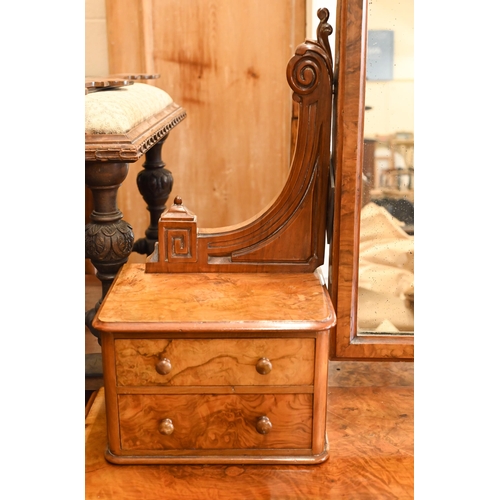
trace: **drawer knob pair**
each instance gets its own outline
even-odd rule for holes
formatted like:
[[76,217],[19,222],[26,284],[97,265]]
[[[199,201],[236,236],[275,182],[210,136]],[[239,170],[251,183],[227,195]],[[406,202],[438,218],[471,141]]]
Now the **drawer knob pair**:
[[[256,365],[256,369],[259,374],[265,375],[270,373],[272,369],[272,364],[268,358],[260,358]],[[157,362],[156,366],[156,370],[159,374],[163,375],[167,375],[171,371],[172,367],[170,360],[167,358],[162,358]]]
[[[256,430],[261,434],[266,434],[270,432],[272,428],[272,424],[267,416],[263,416],[258,418],[256,426]],[[158,429],[161,434],[166,435],[171,435],[174,431],[174,427],[173,423],[171,419],[166,418],[160,421],[159,427]]]
[[160,421],[159,427],[158,429],[161,434],[167,435],[171,435],[174,431],[174,426],[172,420],[167,418]]
[[166,375],[171,372],[172,366],[170,360],[166,358],[161,358],[156,365],[156,371],[161,375]]
[[267,358],[263,358],[259,359],[256,365],[256,369],[259,374],[264,375],[268,374],[270,373],[272,369],[272,365],[271,361]]

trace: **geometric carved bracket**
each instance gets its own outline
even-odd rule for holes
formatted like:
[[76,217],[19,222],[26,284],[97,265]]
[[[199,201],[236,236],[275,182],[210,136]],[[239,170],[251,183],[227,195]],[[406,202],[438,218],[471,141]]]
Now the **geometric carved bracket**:
[[[159,246],[159,253],[158,257],[160,262],[169,262],[190,263],[197,262],[197,227],[196,216],[184,207],[180,198],[176,197],[172,206],[162,214],[158,224],[159,239],[161,239],[161,243]],[[174,227],[171,226],[174,221]]]

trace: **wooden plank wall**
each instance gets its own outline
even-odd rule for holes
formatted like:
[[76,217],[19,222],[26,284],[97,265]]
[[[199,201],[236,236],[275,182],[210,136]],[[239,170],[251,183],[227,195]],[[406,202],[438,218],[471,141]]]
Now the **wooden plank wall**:
[[[162,78],[150,82],[169,93],[187,112],[187,117],[168,137],[163,149],[163,159],[174,177],[174,185],[167,207],[179,194],[188,208],[198,215],[198,227],[216,227],[234,224],[250,218],[267,205],[280,191],[286,179],[290,162],[292,119],[291,91],[286,80],[286,66],[297,45],[305,39],[306,25],[306,0],[106,0],[109,69],[111,73],[134,72],[160,73]],[[128,177],[119,192],[118,203],[126,221],[132,224],[136,238],[142,237],[149,222],[149,214],[136,186],[136,177],[142,166],[142,160],[130,166]],[[133,254],[129,261],[142,262],[145,257]]]

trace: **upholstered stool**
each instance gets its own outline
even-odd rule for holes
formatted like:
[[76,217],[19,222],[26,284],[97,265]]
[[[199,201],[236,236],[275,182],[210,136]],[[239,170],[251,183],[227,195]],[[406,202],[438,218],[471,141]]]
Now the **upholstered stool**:
[[[151,253],[158,238],[158,221],[170,193],[173,181],[171,172],[165,169],[161,157],[161,148],[171,129],[186,117],[185,111],[173,101],[170,95],[155,86],[124,79],[120,83],[95,85],[86,84],[85,107],[85,182],[92,192],[93,210],[85,230],[85,257],[90,259],[97,271],[97,276],[102,284],[102,296],[94,308],[86,312],[86,324],[93,334],[98,336],[91,326],[92,319],[120,267],[126,262],[132,250],[147,255]],[[133,228],[123,219],[123,215],[117,206],[117,191],[127,176],[129,163],[136,161],[145,154],[144,169],[138,175],[137,182],[139,190],[147,204],[151,222],[144,237],[134,242]]]

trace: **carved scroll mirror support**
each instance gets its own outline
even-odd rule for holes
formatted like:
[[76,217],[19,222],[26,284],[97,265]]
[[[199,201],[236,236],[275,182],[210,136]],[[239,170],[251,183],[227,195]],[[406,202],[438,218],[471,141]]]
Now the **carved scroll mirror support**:
[[177,197],[173,205],[161,215],[159,222],[159,240],[154,252],[146,260],[146,272],[314,272],[324,261],[330,182],[331,138],[333,87],[332,57],[328,37],[333,31],[327,22],[329,14],[327,9],[319,9],[318,16],[320,20],[317,30],[317,41],[307,40],[298,46],[286,69],[286,76],[293,93],[293,99],[298,105],[298,120],[295,146],[288,178],[282,191],[265,209],[252,218],[240,224],[221,228],[198,228],[196,215],[189,211],[189,201]]

